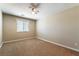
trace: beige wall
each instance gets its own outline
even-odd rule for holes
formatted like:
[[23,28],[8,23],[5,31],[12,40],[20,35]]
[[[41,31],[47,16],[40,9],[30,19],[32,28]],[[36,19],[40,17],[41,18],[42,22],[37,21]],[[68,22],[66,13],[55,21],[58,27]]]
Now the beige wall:
[[0,47],[2,43],[2,28],[3,30],[2,25],[3,27],[2,23],[3,25],[2,16],[2,11],[0,11]]
[[71,8],[63,11],[54,15],[50,15],[42,19],[43,18],[39,19],[39,21],[37,23],[37,27],[38,37],[40,37],[50,41],[58,43],[69,47],[74,48],[79,50],[79,6],[77,6],[72,8]]
[[20,19],[24,19],[19,17],[18,17],[6,14],[3,14],[3,26],[4,24],[3,29],[4,29],[3,32],[3,41],[8,41],[20,39],[31,37],[34,37],[36,34],[36,21],[32,20],[25,19],[28,20],[30,24],[29,27],[29,32],[17,32],[16,21],[16,20]]

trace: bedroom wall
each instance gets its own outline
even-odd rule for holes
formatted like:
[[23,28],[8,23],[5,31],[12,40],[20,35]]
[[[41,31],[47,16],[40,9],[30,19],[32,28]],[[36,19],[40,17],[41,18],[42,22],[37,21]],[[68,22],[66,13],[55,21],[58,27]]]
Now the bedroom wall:
[[3,24],[2,15],[2,11],[0,11],[0,48],[2,44],[2,39],[3,39],[2,37],[3,33],[2,35],[3,26],[2,28]]
[[37,36],[41,38],[45,38],[44,39],[49,41],[58,43],[63,45],[66,46],[79,50],[79,6],[74,7],[70,8],[69,8],[65,10],[53,15],[53,12],[52,14],[47,16],[43,18],[40,18],[37,22],[37,31],[38,35]]
[[35,20],[31,20],[25,19],[29,21],[29,32],[17,32],[16,21],[16,20],[20,19],[24,19],[23,18],[11,15],[7,14],[3,14],[3,40],[4,42],[7,41],[15,40],[20,39],[34,37],[36,34],[36,21]]

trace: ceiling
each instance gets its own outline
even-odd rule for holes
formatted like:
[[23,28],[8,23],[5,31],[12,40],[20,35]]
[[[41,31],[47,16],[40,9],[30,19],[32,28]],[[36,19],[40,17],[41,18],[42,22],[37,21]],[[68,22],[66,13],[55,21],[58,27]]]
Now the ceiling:
[[6,13],[14,15],[23,17],[36,19],[35,15],[33,14],[32,13],[31,9],[29,7],[30,4],[28,3],[0,3],[0,9],[5,13]]
[[56,13],[64,10],[70,8],[74,6],[79,6],[79,4],[75,3],[76,4],[72,3],[68,4],[70,3],[41,3],[39,8],[40,12],[36,15],[32,14],[32,12],[30,8],[29,9],[30,3],[0,3],[0,10],[2,10],[2,12],[14,15],[23,17],[27,18],[38,19],[46,16],[51,14],[55,14]]
[[48,17],[46,16],[51,16],[52,15],[63,11],[67,9],[71,8],[75,6],[79,6],[79,4],[77,3],[44,3],[46,4],[42,4],[40,10],[40,11],[37,16],[38,19],[42,19]]

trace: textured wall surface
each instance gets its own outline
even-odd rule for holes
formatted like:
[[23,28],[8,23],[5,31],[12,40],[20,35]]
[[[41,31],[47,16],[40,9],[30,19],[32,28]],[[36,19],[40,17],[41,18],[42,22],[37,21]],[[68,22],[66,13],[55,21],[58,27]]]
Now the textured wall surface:
[[53,12],[52,14],[40,19],[39,20],[37,23],[37,27],[38,37],[45,38],[47,40],[61,44],[69,47],[74,48],[79,50],[79,6],[74,6],[76,7],[73,7],[63,11],[53,15],[52,16]]
[[29,21],[29,32],[17,32],[16,20],[20,19],[24,19],[19,17],[18,17],[6,14],[3,14],[3,26],[4,24],[3,29],[4,29],[3,32],[3,41],[7,41],[21,39],[35,36],[36,34],[36,21],[32,20],[25,19]]

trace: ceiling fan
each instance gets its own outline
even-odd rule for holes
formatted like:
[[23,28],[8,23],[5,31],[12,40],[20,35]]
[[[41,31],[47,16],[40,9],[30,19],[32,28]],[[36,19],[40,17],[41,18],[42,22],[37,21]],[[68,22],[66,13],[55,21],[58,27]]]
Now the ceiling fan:
[[30,3],[29,9],[30,7],[31,9],[33,14],[36,14],[40,11],[38,9],[40,4],[38,3]]

